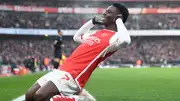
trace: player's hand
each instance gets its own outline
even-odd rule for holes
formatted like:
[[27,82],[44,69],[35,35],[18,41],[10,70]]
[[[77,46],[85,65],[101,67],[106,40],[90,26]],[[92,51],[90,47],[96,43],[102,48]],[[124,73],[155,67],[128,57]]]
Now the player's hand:
[[103,25],[102,18],[98,17],[94,17],[92,20],[92,22],[95,26],[96,24],[99,25]]
[[118,18],[121,18],[123,20],[122,14],[118,14],[114,19],[113,21],[115,22]]

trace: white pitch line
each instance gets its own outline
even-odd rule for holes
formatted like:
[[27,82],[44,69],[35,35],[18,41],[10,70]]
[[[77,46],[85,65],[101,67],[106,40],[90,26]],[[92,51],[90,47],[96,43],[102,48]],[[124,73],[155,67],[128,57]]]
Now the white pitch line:
[[13,101],[24,101],[25,99],[25,95],[21,95],[23,96],[20,96],[12,100]]

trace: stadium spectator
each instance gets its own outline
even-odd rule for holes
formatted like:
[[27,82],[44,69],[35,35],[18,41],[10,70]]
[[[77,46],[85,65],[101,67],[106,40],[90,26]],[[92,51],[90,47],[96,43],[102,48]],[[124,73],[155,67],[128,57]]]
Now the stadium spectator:
[[2,56],[0,56],[0,67],[1,67],[3,60],[2,61]]
[[[90,7],[105,7],[109,6],[112,2],[116,2],[116,0],[102,1],[103,0],[98,1],[100,0],[67,0],[69,1],[63,0],[54,0],[50,2],[47,0],[40,0],[35,2],[32,0],[26,0],[26,2],[25,2],[22,0],[16,0],[16,2],[15,2],[11,0],[1,0],[1,4],[7,4],[16,5],[33,6],[40,6],[57,7],[87,7],[85,8]],[[149,1],[144,0],[144,2],[142,1],[137,3],[131,2],[124,2],[122,1],[120,2],[128,6],[129,7],[145,7],[149,8],[158,7],[179,7],[179,5],[177,1],[170,1],[154,2]]]
[[[180,37],[168,37],[170,38],[164,37],[146,37],[141,39],[141,43],[137,44],[136,42],[127,48],[121,48],[121,54],[120,52],[116,52],[112,57],[107,59],[104,63],[107,64],[135,64],[138,59],[142,59],[143,63],[149,64],[162,63],[166,61],[170,63],[179,63],[180,59],[180,50],[179,45],[180,47],[180,41],[177,39]],[[54,49],[52,45],[54,41],[50,39],[42,39],[37,40],[31,39],[32,40],[18,39],[11,39],[7,40],[1,40],[0,43],[0,48],[1,52],[0,55],[2,58],[2,64],[10,64],[13,60],[16,64],[20,63],[24,63],[22,62],[27,59],[28,55],[30,57],[34,56],[38,57],[39,60],[41,64],[42,65],[44,57],[49,57],[51,61],[52,60],[54,55],[53,54],[53,49]],[[67,56],[76,48],[77,44],[72,41],[73,40],[68,39],[63,42],[65,44],[63,50]]]
[[[63,29],[77,29],[84,24],[87,20],[91,19],[94,15],[88,14],[87,15],[81,14],[83,15],[78,14],[74,15],[75,14],[54,14],[34,13],[30,13],[12,12],[0,12],[0,27],[11,28],[29,28],[48,29],[57,29],[57,26],[62,28]],[[179,14],[159,14],[153,15],[155,14],[149,15],[130,15],[126,24],[127,28],[130,29],[138,30],[139,29],[179,29],[180,27],[180,16],[177,15]],[[103,28],[99,26],[94,29],[96,29]]]

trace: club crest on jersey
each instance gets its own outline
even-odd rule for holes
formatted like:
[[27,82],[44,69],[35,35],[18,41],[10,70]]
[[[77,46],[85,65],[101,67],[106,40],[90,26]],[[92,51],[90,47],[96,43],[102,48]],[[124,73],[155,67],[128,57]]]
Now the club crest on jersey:
[[102,33],[101,36],[104,37],[109,35],[106,33]]
[[100,43],[101,40],[97,37],[95,36],[90,36],[83,42],[89,44],[89,45],[93,45],[95,43]]

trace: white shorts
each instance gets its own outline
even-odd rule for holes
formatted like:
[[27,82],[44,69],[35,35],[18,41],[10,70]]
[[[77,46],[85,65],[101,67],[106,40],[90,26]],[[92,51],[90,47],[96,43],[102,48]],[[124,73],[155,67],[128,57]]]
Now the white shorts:
[[48,73],[39,79],[38,78],[37,83],[41,86],[42,86],[48,82],[48,81],[52,81],[56,86],[61,94],[65,96],[67,96],[77,94],[81,91],[80,90],[78,86],[71,75],[67,72],[56,69],[54,69],[54,70]]

